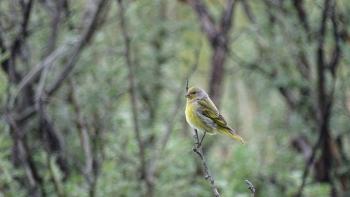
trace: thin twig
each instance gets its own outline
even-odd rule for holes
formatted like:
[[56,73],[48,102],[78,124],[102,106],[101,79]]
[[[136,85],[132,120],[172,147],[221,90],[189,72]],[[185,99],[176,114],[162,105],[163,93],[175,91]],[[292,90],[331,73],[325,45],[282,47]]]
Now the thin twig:
[[55,168],[55,158],[47,152],[46,160],[48,168],[49,173],[51,177],[51,180],[53,183],[55,191],[58,197],[64,197],[66,196],[63,189],[61,180],[54,168]]
[[48,55],[31,70],[26,74],[20,82],[17,88],[15,95],[16,96],[28,85],[32,84],[32,82],[36,80],[41,71],[45,69],[46,67],[50,67],[53,63],[54,62],[65,54],[67,50],[68,46],[64,44],[62,46],[53,51],[52,52],[52,53]]
[[303,173],[302,180],[302,182],[298,190],[296,197],[301,197],[302,195],[302,193],[306,183],[306,179],[308,176],[309,170],[315,159],[317,151],[318,151],[322,143],[321,143],[323,140],[323,136],[324,136],[321,132],[317,141],[314,146],[313,146],[311,155],[308,160],[306,165],[305,166]]
[[246,184],[248,185],[248,189],[251,191],[252,195],[252,197],[256,196],[255,195],[256,189],[252,183],[248,180],[245,180]]
[[82,171],[85,176],[86,181],[91,189],[92,183],[93,183],[95,178],[96,178],[93,173],[93,153],[90,141],[91,141],[91,139],[87,122],[82,112],[80,104],[77,102],[79,101],[76,92],[74,81],[71,79],[69,80],[70,94],[70,100],[73,107],[73,109],[76,115],[76,118],[75,123],[80,136],[80,142],[84,153],[85,165]]
[[153,182],[149,178],[147,175],[146,166],[145,150],[139,126],[138,114],[137,103],[135,83],[134,66],[133,62],[131,58],[130,47],[130,39],[127,27],[125,16],[124,5],[122,0],[117,0],[118,7],[119,11],[120,25],[124,42],[124,56],[128,72],[129,92],[130,96],[131,108],[132,112],[133,128],[138,147],[138,154],[140,161],[140,168],[139,170],[141,174],[141,178],[145,181],[147,189],[147,196],[152,196]]
[[202,168],[204,176],[204,177],[209,183],[214,196],[216,197],[220,197],[220,194],[216,185],[215,186],[215,181],[212,175],[210,174],[209,169],[207,164],[202,150],[202,146],[200,144],[200,140],[198,136],[198,133],[196,129],[194,129],[195,134],[193,136],[195,143],[193,149],[194,152],[198,155],[201,160],[202,164]]

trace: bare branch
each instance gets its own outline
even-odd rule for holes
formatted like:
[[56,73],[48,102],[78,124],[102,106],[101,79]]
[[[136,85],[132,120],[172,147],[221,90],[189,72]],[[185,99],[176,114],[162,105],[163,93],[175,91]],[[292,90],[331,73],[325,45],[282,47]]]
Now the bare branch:
[[199,20],[200,20],[201,26],[203,30],[207,35],[207,36],[211,43],[214,43],[217,35],[217,31],[215,26],[213,18],[209,13],[207,9],[207,8],[202,0],[187,0],[187,1],[195,11],[197,15]]
[[8,59],[6,59],[2,65],[3,70],[7,73],[11,81],[17,83],[20,79],[21,77],[19,73],[16,68],[15,63],[17,55],[20,53],[22,46],[25,42],[26,37],[27,39],[28,33],[28,25],[31,17],[31,13],[33,5],[33,0],[29,0],[28,2],[21,1],[21,8],[22,10],[21,15],[20,30],[9,48],[9,53],[10,55]]
[[226,35],[228,33],[232,26],[233,15],[234,13],[234,8],[237,1],[233,0],[227,0],[227,3],[224,11],[223,11],[220,23],[221,34],[222,33]]
[[284,86],[279,86],[278,89],[282,96],[284,97],[287,104],[290,109],[295,109],[295,108],[297,105],[297,101],[295,97],[293,96],[292,91],[288,88]]
[[310,29],[309,27],[308,16],[304,6],[304,1],[302,0],[293,0],[293,4],[297,12],[299,20],[302,25],[304,29],[307,34],[308,35],[309,35]]
[[[39,191],[35,191],[39,188],[41,190],[41,194],[45,194],[45,191],[43,190],[42,183],[42,178],[38,172],[37,167],[34,165],[32,157],[28,145],[27,145],[24,137],[24,133],[25,133],[17,124],[7,109],[5,115],[5,119],[11,128],[13,132],[11,132],[11,136],[14,144],[13,149],[14,155],[13,153],[13,159],[14,165],[22,165],[24,169],[30,186],[34,191],[35,194]],[[14,156],[17,157],[19,158],[14,158]]]
[[51,30],[48,40],[45,52],[44,53],[44,57],[48,56],[51,52],[55,49],[57,41],[59,30],[60,30],[59,27],[61,20],[61,16],[63,15],[65,0],[58,0],[52,1],[54,0],[49,0],[44,2],[46,5],[47,3],[47,10],[48,12],[51,16],[51,26],[50,30]]
[[49,154],[47,154],[47,164],[48,168],[51,178],[51,180],[53,183],[55,191],[58,197],[64,197],[66,196],[64,192],[62,183],[59,177],[55,171],[54,169],[55,165],[55,158]]
[[75,93],[76,91],[73,80],[69,80],[70,90],[70,95],[69,95],[71,103],[76,114],[76,119],[75,123],[80,135],[80,142],[83,149],[85,160],[85,165],[83,171],[84,174],[87,182],[91,189],[91,185],[94,181],[95,177],[93,173],[93,158],[92,149],[90,143],[91,140],[90,137],[88,130],[87,122],[81,111],[81,108],[78,102],[78,100],[76,95]]
[[72,70],[76,64],[81,53],[83,48],[90,42],[95,32],[100,24],[98,23],[99,19],[99,17],[103,12],[106,5],[107,0],[100,0],[95,3],[95,5],[92,10],[88,9],[88,7],[85,13],[86,17],[87,16],[91,18],[86,19],[86,24],[83,25],[83,29],[82,36],[80,37],[78,42],[70,56],[67,62],[64,66],[64,68],[57,78],[53,83],[48,90],[48,95],[53,95],[60,87],[66,78]]
[[252,11],[248,0],[240,0],[241,5],[242,4],[244,12],[245,12],[245,14],[251,23],[252,22],[254,25],[256,22],[256,18]]
[[138,153],[140,161],[140,167],[141,179],[144,179],[146,184],[147,190],[147,196],[153,196],[153,183],[151,179],[147,175],[146,164],[144,144],[141,134],[139,126],[138,111],[137,107],[136,90],[135,85],[134,66],[131,58],[130,49],[130,40],[128,32],[127,27],[124,10],[124,5],[122,0],[117,0],[118,8],[119,9],[120,27],[122,32],[124,43],[124,56],[128,72],[129,91],[130,97],[130,102],[132,113],[132,118],[135,136],[138,146]]
[[251,192],[253,197],[255,196],[255,194],[256,190],[254,186],[249,180],[245,180],[245,181],[248,186],[248,188]]
[[19,84],[17,89],[17,93],[14,95],[17,95],[27,86],[37,79],[37,78],[41,72],[41,71],[47,67],[51,67],[55,61],[56,61],[65,54],[67,53],[68,46],[64,45],[61,46],[54,51],[38,64],[30,71],[25,75]]
[[207,164],[202,150],[202,146],[200,144],[200,140],[198,134],[198,132],[195,128],[193,137],[195,141],[195,143],[193,149],[193,150],[198,156],[202,162],[202,168],[204,177],[209,183],[211,187],[212,192],[215,197],[220,197],[220,192],[219,194],[216,184],[215,186],[215,181],[212,175],[210,174],[209,169]]
[[336,14],[336,1],[333,1],[331,7],[331,15],[330,17],[333,29],[333,38],[335,43],[334,50],[333,48],[331,59],[328,65],[333,76],[335,75],[335,72],[339,64],[341,57],[340,37],[340,36]]
[[[331,139],[331,134],[328,126],[330,115],[330,109],[332,101],[334,85],[328,94],[325,83],[326,83],[325,72],[327,68],[324,52],[324,46],[325,40],[327,19],[332,17],[331,8],[332,10],[331,0],[325,0],[320,23],[318,39],[317,40],[318,44],[316,56],[317,58],[317,120],[317,125],[319,133],[319,136],[317,141],[313,147],[311,155],[305,167],[302,178],[302,183],[298,190],[297,196],[299,197],[303,195],[302,194],[308,174],[310,167],[315,159],[317,150],[321,148],[322,144],[322,156],[327,155],[328,157],[330,147],[329,143]],[[331,167],[331,162],[329,158],[325,158],[321,160],[327,169]],[[337,28],[335,24],[335,30],[332,30],[337,32]],[[331,65],[336,67],[338,65]],[[334,50],[340,50],[339,48]]]
[[305,186],[307,177],[308,177],[309,170],[311,166],[314,162],[317,152],[320,148],[324,137],[323,133],[320,133],[319,137],[317,141],[314,146],[313,146],[311,155],[308,160],[303,171],[302,180],[302,182],[298,190],[296,197],[301,197],[302,195],[303,190]]

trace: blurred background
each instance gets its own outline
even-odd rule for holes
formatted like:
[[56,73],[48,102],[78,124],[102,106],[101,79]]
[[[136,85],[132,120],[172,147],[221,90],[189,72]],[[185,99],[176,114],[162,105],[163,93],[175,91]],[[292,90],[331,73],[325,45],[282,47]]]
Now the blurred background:
[[1,106],[0,135],[0,196],[169,196],[213,196],[209,183],[204,179],[200,159],[192,150],[194,139],[184,117],[186,79],[190,86],[198,86],[206,89],[231,126],[245,138],[246,144],[242,145],[221,135],[205,137],[203,150],[209,169],[222,196],[252,197],[244,180],[249,179],[257,189],[255,196],[269,197],[292,196],[322,197],[335,196],[350,196],[350,14],[350,1],[344,0],[172,0],[1,0],[0,5],[0,96]]

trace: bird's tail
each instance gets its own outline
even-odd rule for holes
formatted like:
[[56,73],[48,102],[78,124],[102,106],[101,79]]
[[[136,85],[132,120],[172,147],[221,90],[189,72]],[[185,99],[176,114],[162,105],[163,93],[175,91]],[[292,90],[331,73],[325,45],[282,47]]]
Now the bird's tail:
[[240,143],[245,144],[245,142],[243,138],[239,135],[238,135],[236,131],[232,129],[226,129],[223,131],[223,135],[224,134],[237,141],[242,142]]

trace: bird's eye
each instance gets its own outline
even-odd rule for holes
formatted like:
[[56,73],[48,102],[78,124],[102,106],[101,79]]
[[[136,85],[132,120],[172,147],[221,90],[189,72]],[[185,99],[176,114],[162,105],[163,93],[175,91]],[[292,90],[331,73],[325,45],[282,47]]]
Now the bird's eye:
[[197,92],[193,92],[190,94],[195,94]]

